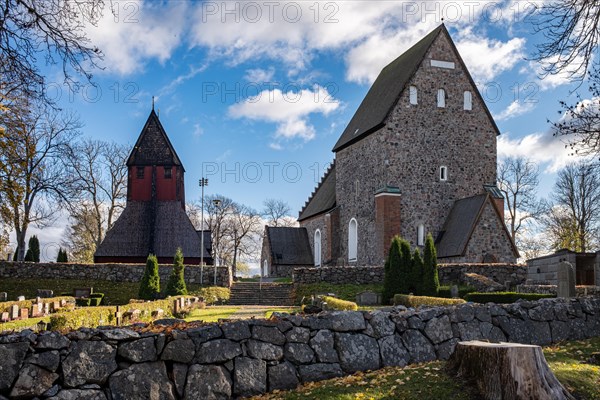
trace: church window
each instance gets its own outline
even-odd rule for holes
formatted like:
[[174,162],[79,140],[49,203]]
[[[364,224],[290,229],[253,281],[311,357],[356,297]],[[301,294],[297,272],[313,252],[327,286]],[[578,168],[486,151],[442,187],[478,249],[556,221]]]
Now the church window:
[[171,179],[172,177],[172,167],[168,166],[170,167],[164,167],[164,178],[167,179]]
[[414,86],[410,86],[409,90],[410,100],[410,104],[413,105],[417,105],[418,103],[418,92],[416,87]]
[[422,246],[424,245],[425,237],[425,231],[424,226],[425,225],[421,224],[417,227],[417,244],[418,246]]
[[446,166],[441,166],[440,169],[439,173],[440,181],[447,181],[448,179],[448,170]]
[[137,167],[137,179],[144,179],[144,167]]
[[320,230],[316,229],[314,236],[314,265],[318,267],[321,266],[321,234]]
[[445,108],[446,106],[446,93],[444,89],[439,89],[437,95],[437,104],[438,108]]
[[348,261],[353,262],[357,261],[357,246],[358,242],[357,227],[357,223],[356,219],[352,218],[349,223],[348,240]]
[[469,91],[465,91],[464,94],[464,110],[468,110],[468,111],[472,110],[472,93]]

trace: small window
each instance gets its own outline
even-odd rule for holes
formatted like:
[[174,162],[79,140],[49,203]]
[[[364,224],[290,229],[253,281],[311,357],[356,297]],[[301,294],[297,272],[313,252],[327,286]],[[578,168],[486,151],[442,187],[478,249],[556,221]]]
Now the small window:
[[137,179],[143,179],[144,177],[144,167],[137,167]]
[[357,222],[354,218],[349,222],[348,243],[348,262],[357,262]]
[[438,108],[445,108],[446,106],[446,93],[444,89],[439,89],[437,95],[437,104]]
[[410,100],[410,104],[413,105],[417,105],[418,103],[418,92],[416,87],[414,86],[410,86],[409,90]]
[[421,224],[417,227],[417,245],[420,246],[424,246],[425,236],[425,231],[424,226],[425,225]]
[[320,230],[316,229],[314,236],[314,265],[317,267],[321,266],[321,234]]
[[468,110],[468,111],[472,110],[472,93],[469,91],[465,91],[464,94],[464,110]]
[[440,169],[439,173],[440,181],[447,181],[448,179],[448,171],[446,166],[441,166]]
[[167,179],[171,179],[172,177],[172,167],[168,166],[170,167],[164,167],[164,178]]

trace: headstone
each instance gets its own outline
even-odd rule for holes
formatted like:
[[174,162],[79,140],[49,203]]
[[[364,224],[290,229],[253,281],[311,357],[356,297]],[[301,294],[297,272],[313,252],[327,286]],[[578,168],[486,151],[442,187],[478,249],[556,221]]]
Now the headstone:
[[115,317],[116,323],[117,326],[121,325],[122,321],[122,317],[121,306],[117,306],[116,309]]
[[60,303],[59,301],[55,301],[51,303],[52,305],[52,312],[55,312],[61,308]]
[[0,302],[6,302],[8,296],[6,292],[0,292]]
[[564,261],[559,263],[557,271],[557,280],[558,284],[557,293],[557,297],[570,298],[576,296],[575,279],[575,270],[571,263]]
[[131,320],[134,321],[138,321],[140,318],[141,314],[141,310],[137,309],[132,309],[134,310],[130,310],[131,316]]
[[60,302],[60,307],[65,307],[67,303],[68,302],[64,299],[61,299]]
[[356,297],[356,303],[362,306],[372,306],[380,304],[380,297],[377,293],[370,291],[365,291],[361,293],[359,293]]
[[35,302],[37,304],[41,303],[42,301],[41,297],[37,296],[39,297],[36,297]]
[[37,292],[37,296],[44,298],[50,298],[54,296],[53,290],[45,289],[38,289]]
[[43,311],[45,315],[48,315],[50,312],[50,303],[44,303],[43,306],[44,307]]
[[43,315],[43,303],[37,303],[32,306],[32,317],[38,317]]
[[173,310],[174,314],[178,314],[181,310],[180,307],[180,303],[178,299],[175,299],[173,305]]
[[17,299],[17,301],[24,301],[26,300],[25,297],[26,296],[18,296]]
[[8,312],[2,312],[0,316],[0,322],[6,322],[10,321],[9,314]]
[[25,308],[21,308],[23,309],[20,309],[20,318],[23,319],[28,319],[29,317],[29,309]]
[[164,316],[164,310],[159,308],[158,310],[152,311],[152,314],[151,314],[153,318],[160,318]]
[[450,293],[452,298],[458,298],[459,296],[459,289],[457,285],[452,285],[450,289]]
[[11,320],[18,319],[19,315],[19,309],[18,305],[15,304],[10,307],[9,315],[10,313],[10,318]]

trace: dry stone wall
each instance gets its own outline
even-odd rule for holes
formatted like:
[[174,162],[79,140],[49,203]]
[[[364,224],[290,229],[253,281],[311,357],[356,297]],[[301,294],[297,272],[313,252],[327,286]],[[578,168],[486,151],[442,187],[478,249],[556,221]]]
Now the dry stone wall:
[[[144,272],[145,264],[90,264],[68,263],[42,263],[20,262],[0,261],[0,278],[10,278],[14,279],[23,278],[52,279],[73,279],[102,280],[120,282],[140,282]],[[214,267],[210,266],[204,267],[202,273],[199,266],[192,266],[188,265],[185,269],[185,279],[187,283],[201,283],[201,274],[203,283],[207,285],[212,285],[214,281]],[[231,272],[228,267],[217,267],[217,286],[230,287],[232,282]],[[159,265],[160,280],[166,282],[172,270],[172,265]]]
[[284,315],[267,320],[241,320],[180,330],[170,330],[168,334],[131,328],[82,329],[63,335],[56,332],[35,333],[30,331],[0,336],[0,400],[36,397],[55,400],[80,399],[225,399],[258,394],[277,389],[292,389],[300,383],[327,379],[362,371],[449,358],[458,342],[475,339],[545,345],[566,340],[600,336],[600,298],[580,298],[576,299],[546,299],[536,302],[521,302],[509,305],[475,305],[471,303],[452,307],[438,307],[415,310],[399,307],[386,311],[362,312],[334,312],[305,317]]

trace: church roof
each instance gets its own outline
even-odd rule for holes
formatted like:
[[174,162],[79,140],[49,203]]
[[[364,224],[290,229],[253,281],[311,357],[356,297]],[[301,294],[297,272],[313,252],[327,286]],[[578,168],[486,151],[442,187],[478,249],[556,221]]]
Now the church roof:
[[484,109],[488,115],[498,135],[499,131],[473,80],[463,62],[444,24],[441,24],[407,51],[383,68],[339,139],[332,150],[336,152],[356,142],[385,125],[388,116],[393,110],[405,88],[421,64],[431,46],[440,33],[445,34],[454,49],[455,53],[470,81],[476,94],[482,102]]
[[301,211],[300,210],[298,221],[301,221],[320,214],[335,208],[336,204],[336,184],[335,161],[330,167],[317,187]]
[[[489,194],[483,194],[457,200],[454,204],[437,239],[436,248],[438,258],[457,257],[463,255],[487,203],[495,210],[495,211],[502,224],[503,229],[508,233],[500,215]],[[512,246],[515,254],[519,253],[511,239]]]
[[266,227],[266,238],[269,242],[272,264],[277,265],[313,265],[312,253],[306,228],[300,227]]
[[[181,201],[164,201],[154,202],[129,201],[124,210],[113,226],[107,233],[103,241],[97,249],[95,255],[97,257],[147,257],[151,252],[158,257],[173,257],[177,248],[181,248],[185,258],[200,258],[201,241],[200,232],[196,231],[181,205]],[[204,258],[211,258],[209,250],[212,246],[210,232],[205,231],[204,248]]]
[[153,108],[148,118],[127,161],[127,166],[167,165],[172,165],[183,166],[158,117]]

